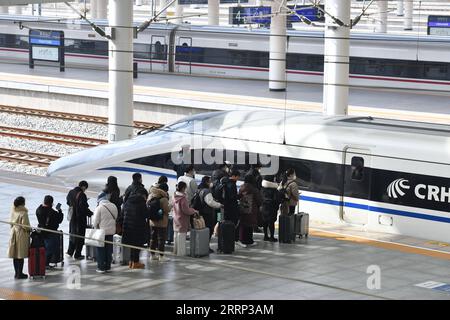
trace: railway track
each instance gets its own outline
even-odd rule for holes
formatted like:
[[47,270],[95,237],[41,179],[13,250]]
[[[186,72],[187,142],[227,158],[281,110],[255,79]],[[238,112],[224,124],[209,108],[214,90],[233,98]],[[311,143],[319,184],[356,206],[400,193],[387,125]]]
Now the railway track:
[[12,150],[8,149],[0,148],[0,161],[4,161],[14,163],[19,163],[34,166],[42,167],[46,167],[53,161],[58,159],[60,157],[49,155],[36,153],[28,152],[17,150]]
[[[104,117],[101,117],[85,115],[69,113],[43,110],[10,106],[0,105],[0,112],[5,112],[14,114],[27,115],[41,117],[57,119],[76,121],[99,124],[108,124],[108,119]],[[136,129],[152,129],[161,127],[163,125],[154,123],[146,122],[135,121],[134,125]]]

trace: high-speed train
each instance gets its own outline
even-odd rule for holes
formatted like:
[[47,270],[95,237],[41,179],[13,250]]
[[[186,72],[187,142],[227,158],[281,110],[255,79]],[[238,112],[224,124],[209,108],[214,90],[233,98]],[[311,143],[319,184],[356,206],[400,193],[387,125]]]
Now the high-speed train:
[[276,174],[293,167],[296,171],[301,192],[299,205],[302,211],[309,212],[312,220],[360,226],[362,230],[407,235],[427,239],[450,242],[450,125],[431,124],[366,117],[326,116],[290,111],[285,113],[277,111],[223,111],[192,116],[129,140],[96,147],[59,159],[49,166],[48,175],[73,183],[81,179],[97,184],[104,184],[108,175],[116,175],[122,188],[130,183],[132,173],[141,172],[147,188],[161,175],[168,176],[172,192],[176,178],[174,166],[181,163],[194,163],[198,179],[203,175],[209,175],[219,162],[230,161],[237,169],[246,170],[249,164],[258,162],[264,165],[262,174]]
[[[269,55],[269,29],[250,29],[239,27],[212,27],[163,24],[152,24],[152,26],[140,34],[134,42],[134,58],[140,72],[153,72],[190,74],[249,79],[268,79]],[[350,44],[350,85],[357,86],[424,89],[448,91],[450,83],[450,55],[444,53],[450,51],[450,41],[447,37],[405,35],[399,36],[374,34],[352,33]],[[65,59],[67,68],[78,67],[108,69],[108,42],[90,29],[89,25],[78,20],[70,21],[66,23],[46,22],[34,17],[12,16],[0,16],[0,61],[11,60],[28,63],[28,36],[29,28],[65,31]],[[323,83],[324,35],[323,31],[305,31],[287,30],[287,81]],[[106,25],[107,21],[94,21],[101,27]],[[24,28],[19,28],[19,20]]]

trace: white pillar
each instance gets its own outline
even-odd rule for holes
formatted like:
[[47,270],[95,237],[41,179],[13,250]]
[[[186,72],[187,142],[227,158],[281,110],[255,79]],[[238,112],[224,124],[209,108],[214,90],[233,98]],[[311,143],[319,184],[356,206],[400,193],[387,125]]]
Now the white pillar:
[[22,10],[23,6],[16,6],[15,5],[14,10],[15,15],[20,15],[22,14]]
[[384,1],[377,1],[378,10],[377,15],[376,25],[375,28],[375,32],[380,33],[386,33],[387,31],[387,24],[388,14],[387,16],[388,5],[387,1],[382,0]]
[[109,0],[109,25],[116,30],[114,39],[109,41],[109,123],[108,138],[110,142],[131,138],[133,134],[133,52],[133,0]]
[[[159,5],[157,11],[158,12],[159,12],[167,5],[167,1],[165,0],[159,0]],[[161,19],[165,19],[167,17],[167,13],[168,9],[166,10],[160,14],[159,18]]]
[[[279,12],[279,14],[274,15],[271,17],[270,36],[269,71],[269,91],[286,91],[286,47],[287,43],[286,30],[286,15],[282,13],[286,11],[283,7],[280,12],[280,2],[276,1],[271,2],[272,14]],[[283,5],[285,5],[287,1],[283,0]]]
[[180,24],[184,23],[183,22],[183,17],[182,19],[183,13],[183,6],[178,4],[178,1],[176,1],[175,8],[175,16],[180,18],[175,19],[175,23]]
[[136,0],[136,6],[142,6],[143,5],[143,1],[141,0]]
[[411,30],[414,28],[412,27],[413,21],[413,0],[405,0],[404,3],[404,30]]
[[403,16],[404,14],[404,7],[403,0],[397,0],[397,10],[396,15],[399,16]]
[[208,0],[208,25],[219,25],[219,4],[220,0]]
[[9,7],[7,6],[0,6],[0,14],[8,14],[9,12]]
[[93,19],[97,19],[98,15],[98,0],[90,0],[90,6],[91,18]]
[[349,45],[350,29],[346,26],[338,26],[329,15],[334,16],[345,24],[350,24],[350,18],[351,0],[326,0],[325,5],[325,11],[330,14],[326,15],[325,30],[324,57],[324,92],[323,96],[324,114],[331,115],[347,115],[348,110],[349,58]]
[[97,18],[100,19],[105,19],[105,21],[108,17],[108,0],[97,0]]

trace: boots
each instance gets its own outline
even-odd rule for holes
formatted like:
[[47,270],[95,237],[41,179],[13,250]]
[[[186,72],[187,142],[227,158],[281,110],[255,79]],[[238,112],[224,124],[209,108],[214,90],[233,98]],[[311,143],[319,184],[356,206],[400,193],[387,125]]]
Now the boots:
[[144,269],[145,267],[145,265],[139,262],[132,262],[131,269]]

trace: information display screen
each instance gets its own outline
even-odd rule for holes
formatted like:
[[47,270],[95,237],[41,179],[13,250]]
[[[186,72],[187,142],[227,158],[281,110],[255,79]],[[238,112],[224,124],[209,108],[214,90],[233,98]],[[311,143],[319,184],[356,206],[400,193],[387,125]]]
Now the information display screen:
[[32,58],[36,60],[41,60],[58,62],[59,60],[59,48],[56,47],[34,46],[32,48]]
[[59,46],[63,45],[62,44],[61,42],[62,36],[62,31],[40,30],[30,30],[29,36],[30,40],[30,44],[35,45]]

